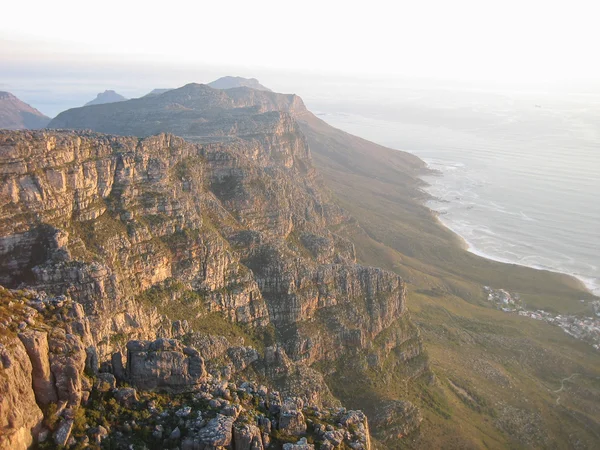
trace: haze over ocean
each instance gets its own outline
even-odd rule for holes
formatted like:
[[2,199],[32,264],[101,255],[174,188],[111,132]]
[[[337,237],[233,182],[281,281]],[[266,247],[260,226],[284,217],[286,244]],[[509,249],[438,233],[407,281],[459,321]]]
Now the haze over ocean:
[[426,190],[438,199],[428,205],[440,214],[440,220],[464,239],[472,252],[497,260],[576,275],[595,295],[600,295],[600,136],[600,97],[589,95],[550,95],[546,93],[501,93],[479,90],[422,89],[399,92],[377,105],[318,104],[319,116],[332,125],[379,143],[416,154],[442,175],[425,178],[431,186]]

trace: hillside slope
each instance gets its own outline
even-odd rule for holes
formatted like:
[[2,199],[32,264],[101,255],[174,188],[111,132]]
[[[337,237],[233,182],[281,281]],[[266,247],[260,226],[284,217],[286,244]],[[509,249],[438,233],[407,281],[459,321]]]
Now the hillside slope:
[[21,129],[39,129],[43,128],[50,122],[50,118],[44,115],[38,110],[23,102],[13,95],[7,92],[0,91],[0,129],[18,130]]

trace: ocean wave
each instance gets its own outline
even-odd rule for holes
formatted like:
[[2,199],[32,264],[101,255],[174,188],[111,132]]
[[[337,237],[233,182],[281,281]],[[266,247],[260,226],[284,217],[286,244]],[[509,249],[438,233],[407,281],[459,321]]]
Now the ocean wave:
[[[581,281],[588,291],[595,295],[600,296],[600,278],[585,274],[581,274],[579,270],[564,265],[559,263],[554,259],[546,257],[533,255],[523,256],[515,252],[506,249],[506,243],[501,243],[497,239],[481,238],[482,233],[487,236],[496,237],[499,235],[485,226],[477,226],[465,221],[452,222],[441,217],[437,217],[440,223],[460,237],[465,244],[467,251],[479,256],[502,263],[518,265],[531,268],[559,273],[571,276]],[[575,259],[566,255],[562,255],[567,258],[568,262],[575,262]],[[513,248],[517,247],[517,243],[509,245]],[[476,236],[477,243],[472,242]],[[593,268],[596,266],[588,265]]]

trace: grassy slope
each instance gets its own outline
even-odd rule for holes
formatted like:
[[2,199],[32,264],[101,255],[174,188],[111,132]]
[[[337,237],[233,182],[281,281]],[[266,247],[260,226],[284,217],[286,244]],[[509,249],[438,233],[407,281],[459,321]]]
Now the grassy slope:
[[[387,396],[412,399],[423,408],[425,419],[420,433],[397,443],[398,447],[435,448],[529,448],[533,447],[592,448],[600,444],[600,355],[587,345],[569,337],[556,327],[492,309],[485,300],[481,287],[487,285],[520,293],[527,305],[562,312],[576,313],[584,308],[578,299],[591,297],[577,280],[559,274],[491,261],[465,251],[459,238],[440,225],[430,211],[421,204],[426,199],[417,176],[425,170],[421,161],[412,155],[384,148],[331,127],[308,112],[299,119],[309,142],[316,164],[339,203],[358,219],[362,228],[349,231],[362,262],[396,271],[410,282],[409,307],[421,330],[437,379],[434,386],[383,385],[378,388]],[[562,379],[579,373],[564,383],[564,390],[557,393]]]

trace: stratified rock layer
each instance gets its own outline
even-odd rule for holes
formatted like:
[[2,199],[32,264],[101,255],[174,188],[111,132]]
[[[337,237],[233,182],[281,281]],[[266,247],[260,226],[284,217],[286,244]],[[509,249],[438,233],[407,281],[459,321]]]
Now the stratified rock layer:
[[[54,295],[67,294],[82,305],[93,324],[91,331],[101,360],[129,340],[172,336],[171,323],[149,304],[147,292],[160,290],[164,306],[190,291],[197,294],[198,313],[219,312],[235,322],[257,326],[274,325],[289,357],[310,363],[339,356],[348,349],[367,348],[373,339],[405,313],[405,286],[401,279],[392,273],[355,264],[353,245],[330,230],[335,227],[354,226],[350,218],[330,201],[312,167],[310,153],[293,120],[286,113],[259,113],[253,124],[253,133],[228,143],[192,144],[168,134],[143,139],[108,136],[86,132],[0,132],[0,169],[3,181],[0,198],[0,282],[9,287],[24,283]],[[114,335],[123,336],[122,344]]]
[[[0,284],[13,288],[26,286],[40,291],[40,298],[29,301],[51,321],[36,329],[32,315],[12,338],[28,358],[30,391],[39,405],[59,405],[60,421],[52,430],[55,444],[69,441],[78,407],[88,399],[93,386],[87,376],[96,376],[95,389],[113,397],[122,408],[134,408],[139,403],[136,390],[178,393],[195,391],[212,379],[225,383],[249,368],[279,390],[261,400],[270,414],[277,414],[279,431],[301,437],[306,431],[306,404],[318,407],[337,404],[315,363],[353,362],[375,368],[393,352],[397,366],[418,359],[422,349],[418,334],[406,311],[406,284],[394,273],[357,264],[353,245],[338,232],[358,225],[331,201],[312,164],[310,150],[293,117],[306,109],[298,97],[240,88],[222,91],[199,85],[190,85],[154,97],[85,108],[61,116],[65,126],[77,127],[105,111],[103,131],[128,132],[145,136],[165,129],[193,137],[194,143],[167,133],[141,138],[112,136],[85,131],[0,132]],[[271,425],[260,422],[234,427],[238,406],[226,404],[220,412],[181,445],[224,447],[239,438],[241,448],[266,443]],[[32,417],[12,421],[8,435],[20,436],[40,425]],[[273,345],[260,352],[226,327],[261,337]],[[347,438],[341,430],[319,430],[319,437],[333,448]],[[355,448],[370,448],[365,417],[360,441]],[[110,433],[98,426],[87,437],[99,442]],[[418,361],[407,377],[419,376],[427,367]],[[229,337],[198,332],[213,326]],[[157,428],[152,434],[163,439],[163,429]],[[176,440],[183,430],[169,430]],[[53,299],[46,308],[45,292]],[[19,391],[14,383],[4,391]],[[126,381],[135,387],[121,387]]]

